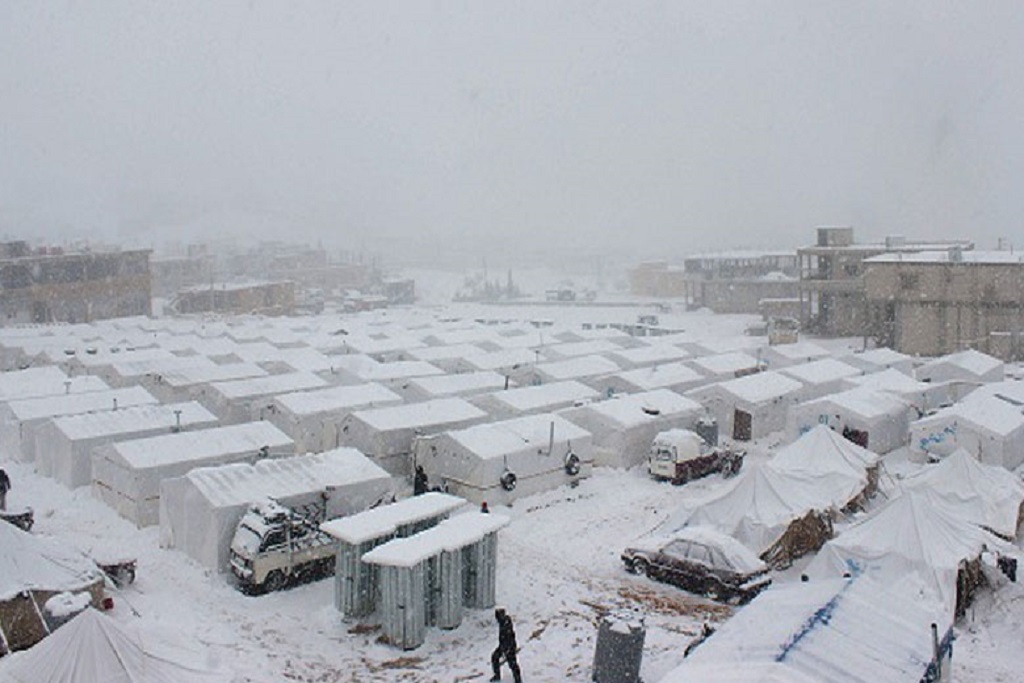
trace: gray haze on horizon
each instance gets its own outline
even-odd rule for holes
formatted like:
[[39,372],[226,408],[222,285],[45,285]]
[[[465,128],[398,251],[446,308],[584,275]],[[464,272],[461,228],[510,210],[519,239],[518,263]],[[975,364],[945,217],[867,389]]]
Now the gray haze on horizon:
[[331,2],[275,3],[187,0],[172,2],[7,2],[0,5],[0,235],[19,238],[100,235],[125,242],[207,238],[220,234],[266,239],[287,236],[354,248],[391,248],[423,256],[451,250],[477,255],[556,249],[646,257],[735,248],[787,248],[811,242],[815,224],[853,224],[862,240],[896,233],[916,238],[967,237],[986,247],[1016,235],[1024,207],[1017,186],[1024,169],[1019,123],[1024,111],[1024,5],[1018,2],[883,1],[663,2]]

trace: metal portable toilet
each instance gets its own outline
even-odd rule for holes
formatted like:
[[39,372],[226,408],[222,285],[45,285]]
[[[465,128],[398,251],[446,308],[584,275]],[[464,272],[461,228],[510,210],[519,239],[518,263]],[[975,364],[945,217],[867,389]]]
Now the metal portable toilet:
[[462,573],[464,606],[473,609],[487,609],[493,607],[496,601],[496,581],[497,533],[493,532],[484,536],[481,540],[465,547],[461,550],[463,565]]
[[386,565],[379,566],[381,594],[380,603],[383,635],[389,643],[404,650],[415,649],[424,643],[426,632],[426,561],[409,567]]
[[603,617],[599,627],[591,679],[596,683],[640,683],[640,672],[645,636],[645,628],[642,617],[632,612],[612,612]]

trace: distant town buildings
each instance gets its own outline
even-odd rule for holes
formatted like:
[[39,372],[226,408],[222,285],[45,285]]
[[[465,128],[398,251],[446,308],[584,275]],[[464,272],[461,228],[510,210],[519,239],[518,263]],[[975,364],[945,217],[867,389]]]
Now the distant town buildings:
[[0,243],[0,309],[5,325],[56,322],[81,323],[110,318],[151,315],[151,282],[149,264],[150,250],[96,252],[90,251],[66,252],[61,248],[41,248],[33,250],[23,241]]
[[291,315],[295,313],[296,306],[295,283],[291,281],[279,281],[275,282],[219,283],[211,285],[191,287],[180,291],[172,301],[171,307],[176,313],[185,314],[211,312],[236,314]]

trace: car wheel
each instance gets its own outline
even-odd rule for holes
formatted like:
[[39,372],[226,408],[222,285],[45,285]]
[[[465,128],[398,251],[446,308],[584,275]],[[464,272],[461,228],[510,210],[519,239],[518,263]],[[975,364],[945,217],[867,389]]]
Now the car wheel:
[[650,570],[649,563],[644,558],[635,558],[632,564],[633,573],[645,576],[650,576]]
[[286,583],[284,574],[279,570],[273,570],[268,575],[264,583],[264,588],[266,592],[274,592],[282,589]]

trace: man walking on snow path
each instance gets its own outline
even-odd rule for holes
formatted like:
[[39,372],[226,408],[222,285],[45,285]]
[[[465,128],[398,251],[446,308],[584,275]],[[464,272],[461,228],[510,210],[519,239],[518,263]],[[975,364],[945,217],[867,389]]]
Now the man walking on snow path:
[[6,497],[7,493],[11,488],[11,482],[5,470],[0,469],[0,510],[6,510]]
[[515,632],[512,621],[503,608],[497,608],[494,613],[499,627],[499,642],[491,657],[491,661],[494,674],[491,681],[501,681],[500,667],[503,658],[513,673],[515,683],[522,683],[521,674],[517,659],[517,648]]

